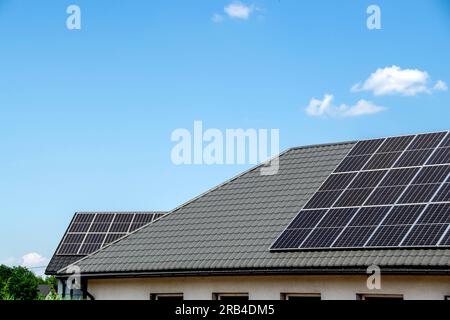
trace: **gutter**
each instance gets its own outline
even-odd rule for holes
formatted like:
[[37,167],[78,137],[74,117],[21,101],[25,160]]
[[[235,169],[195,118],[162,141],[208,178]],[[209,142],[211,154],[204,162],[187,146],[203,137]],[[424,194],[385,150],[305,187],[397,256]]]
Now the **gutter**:
[[[153,271],[133,272],[127,272],[87,273],[82,274],[83,278],[95,279],[116,278],[170,277],[205,276],[234,276],[245,275],[249,276],[262,275],[367,275],[367,269],[365,268],[310,268],[306,269],[302,268],[257,269],[235,269],[213,270],[185,270],[165,271],[151,272]],[[450,268],[429,268],[419,269],[411,267],[403,268],[385,268],[381,267],[381,273],[385,275],[450,275]]]

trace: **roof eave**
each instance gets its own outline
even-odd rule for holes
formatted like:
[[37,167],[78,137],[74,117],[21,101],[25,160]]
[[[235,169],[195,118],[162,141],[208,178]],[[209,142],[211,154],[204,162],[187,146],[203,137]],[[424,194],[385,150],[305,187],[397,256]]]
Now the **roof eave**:
[[[134,272],[130,271],[118,272],[103,272],[83,273],[81,277],[93,279],[122,278],[164,277],[208,276],[230,276],[281,275],[367,275],[367,267],[349,267],[347,268],[281,268],[259,269],[235,269],[213,270],[182,270],[160,271],[144,271]],[[450,267],[431,267],[403,266],[401,267],[381,267],[381,273],[384,275],[450,275]],[[55,276],[63,278],[69,275],[60,273]]]

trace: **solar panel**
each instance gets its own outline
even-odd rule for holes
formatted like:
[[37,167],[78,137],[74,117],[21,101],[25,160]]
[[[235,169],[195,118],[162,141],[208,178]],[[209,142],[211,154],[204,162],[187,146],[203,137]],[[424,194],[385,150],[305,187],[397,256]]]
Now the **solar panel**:
[[441,188],[434,198],[433,197],[433,202],[450,202],[450,183],[444,183]]
[[440,133],[423,134],[416,136],[416,137],[413,142],[409,147],[408,149],[410,150],[417,149],[436,148],[440,143],[445,136],[446,136],[446,132],[438,132]]
[[391,168],[392,166],[401,155],[403,153],[399,152],[395,152],[391,153],[386,153],[374,154],[373,156],[368,162],[364,168],[364,170],[371,170],[378,169]]
[[403,186],[396,186],[394,187],[380,187],[376,188],[366,203],[368,205],[382,205],[395,204],[397,200],[407,187]]
[[345,189],[348,185],[353,179],[356,175],[356,173],[346,173],[342,174],[334,174],[330,175],[330,176],[322,186],[319,191],[323,191],[340,190]]
[[365,246],[368,247],[397,247],[400,243],[411,227],[410,225],[390,225],[386,226],[380,226],[375,232],[372,237]]
[[352,188],[365,188],[376,187],[380,182],[388,171],[386,170],[379,170],[375,171],[369,171],[359,172],[356,178],[354,179],[349,187]]
[[291,223],[288,228],[290,229],[299,228],[311,228],[315,227],[320,220],[324,217],[327,212],[327,210],[305,210],[302,215],[298,215]]
[[431,158],[430,159],[427,164],[431,164],[429,165],[436,164],[446,164],[450,163],[449,158],[450,160],[450,147],[445,147],[447,148],[438,148]]
[[438,241],[443,235],[447,228],[447,224],[426,224],[422,225],[420,224],[414,226],[411,231],[402,244],[405,247],[410,246],[414,247],[423,246],[435,246]]
[[450,151],[450,133],[442,132],[372,140],[359,141],[337,167],[284,231],[280,235],[271,247],[272,250],[291,250],[328,249],[450,246]]
[[345,172],[358,171],[363,168],[366,163],[371,157],[370,155],[363,155],[361,156],[350,156],[344,159],[337,169],[334,171],[337,173],[341,172]]
[[399,159],[395,165],[395,167],[405,167],[420,166],[424,165],[426,161],[427,161],[434,150],[432,149],[423,149],[421,150],[417,150],[405,151]]
[[164,215],[161,213],[152,213],[147,213],[81,213],[77,213],[74,217],[57,251],[57,255],[79,255],[81,256],[89,254],[119,239],[133,231],[143,226]]

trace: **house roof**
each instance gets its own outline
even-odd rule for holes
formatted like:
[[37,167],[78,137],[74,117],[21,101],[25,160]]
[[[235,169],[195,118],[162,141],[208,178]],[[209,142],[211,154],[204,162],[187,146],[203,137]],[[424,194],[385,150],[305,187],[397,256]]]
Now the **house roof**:
[[[63,237],[47,267],[45,273],[51,275],[56,274],[58,270],[68,266],[104,246],[146,225],[150,222],[154,221],[166,214],[166,212],[156,211],[148,212],[76,212],[65,232]],[[96,239],[102,239],[102,243],[89,243],[87,237],[92,235]],[[73,236],[79,240],[68,241],[68,236]],[[95,230],[90,225],[101,226]],[[86,229],[79,228],[80,225],[86,226]],[[101,223],[95,223],[98,219]],[[114,229],[113,226],[119,227]],[[85,246],[86,249],[81,249]]]
[[[427,272],[436,271],[448,273],[450,269],[450,249],[441,248],[425,249],[396,248],[392,249],[316,250],[285,252],[269,251],[270,246],[352,148],[356,142],[347,142],[290,149],[280,155],[280,169],[278,174],[270,176],[260,174],[260,167],[254,168],[228,181],[170,212],[165,218],[151,224],[105,248],[76,262],[85,276],[167,275],[203,273],[207,274],[239,272],[265,273],[286,272],[332,272],[341,271],[362,272],[372,263],[392,272]],[[64,276],[64,269],[59,273]]]

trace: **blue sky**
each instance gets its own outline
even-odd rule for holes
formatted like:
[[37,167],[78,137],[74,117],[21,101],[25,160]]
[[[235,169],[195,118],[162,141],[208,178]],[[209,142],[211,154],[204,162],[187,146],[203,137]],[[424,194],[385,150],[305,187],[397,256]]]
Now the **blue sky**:
[[[174,144],[169,138],[176,128],[192,128],[194,120],[201,120],[206,128],[280,128],[281,150],[293,146],[449,129],[450,95],[444,84],[450,84],[450,5],[446,0],[388,1],[379,0],[309,1],[279,0],[211,1],[115,1],[111,0],[33,1],[0,0],[0,244],[0,263],[21,264],[23,255],[34,252],[45,258],[34,264],[43,264],[52,254],[74,212],[79,211],[148,210],[169,210],[246,169],[250,165],[175,166],[169,157]],[[382,30],[370,30],[366,27],[367,7],[375,3],[381,8]],[[82,30],[66,29],[67,8],[71,3],[81,7]],[[347,111],[359,103],[367,110],[383,111],[357,116]],[[314,97],[316,101],[313,115],[305,110]],[[386,88],[386,79],[400,81]],[[360,90],[350,90],[358,82]],[[327,93],[333,100],[324,101]]]

